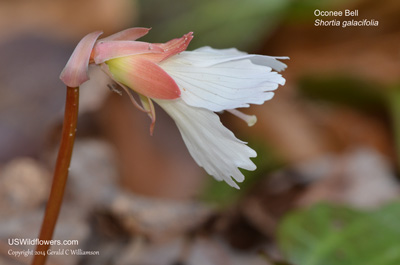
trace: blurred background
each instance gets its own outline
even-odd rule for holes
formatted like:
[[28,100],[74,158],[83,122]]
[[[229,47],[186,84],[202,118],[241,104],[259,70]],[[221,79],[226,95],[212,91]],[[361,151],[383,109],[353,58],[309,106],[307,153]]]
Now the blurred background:
[[[89,32],[102,29],[105,36],[129,27],[152,27],[144,41],[165,42],[193,30],[195,36],[188,50],[207,45],[217,48],[235,47],[246,52],[277,56],[289,56],[288,67],[282,74],[286,79],[286,85],[278,89],[274,98],[261,106],[253,106],[242,111],[258,116],[257,124],[251,127],[229,114],[220,114],[223,123],[258,152],[256,172],[244,172],[246,178],[239,191],[216,181],[194,162],[187,150],[173,121],[158,107],[154,136],[149,135],[150,119],[133,106],[126,95],[115,94],[101,82],[95,87],[82,87],[78,130],[66,195],[54,238],[79,240],[79,245],[64,248],[100,251],[100,256],[51,256],[48,264],[270,264],[373,265],[400,264],[400,216],[399,187],[400,147],[400,2],[396,0],[373,1],[369,0],[247,0],[184,0],[164,1],[160,0],[12,1],[1,0],[0,5],[0,169],[0,264],[28,264],[32,257],[13,257],[7,250],[33,249],[27,246],[9,246],[8,238],[37,238],[51,183],[52,172],[60,138],[66,89],[58,77],[78,41]],[[332,20],[377,20],[379,26],[314,26],[315,19]],[[315,17],[316,10],[358,10],[359,17]],[[91,78],[100,78],[95,71]]]

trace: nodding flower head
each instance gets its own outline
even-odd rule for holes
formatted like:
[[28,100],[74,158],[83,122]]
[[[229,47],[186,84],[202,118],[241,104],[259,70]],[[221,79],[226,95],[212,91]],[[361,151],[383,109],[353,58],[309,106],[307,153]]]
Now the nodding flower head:
[[88,73],[89,64],[97,65],[117,84],[126,90],[132,90],[139,94],[141,105],[134,101],[135,105],[147,113],[153,121],[149,131],[153,132],[155,121],[154,101],[161,106],[174,120],[191,155],[197,163],[218,180],[223,180],[235,188],[239,188],[236,182],[242,182],[245,178],[238,168],[255,171],[256,167],[250,158],[256,156],[256,152],[234,136],[234,134],[221,123],[219,117],[215,112],[228,111],[246,121],[249,127],[256,122],[256,117],[247,115],[236,109],[248,107],[252,104],[262,104],[273,97],[275,89],[286,81],[278,72],[285,69],[286,65],[277,59],[288,59],[288,57],[275,57],[245,53],[234,48],[228,49],[214,49],[210,47],[204,47],[191,51],[185,51],[193,37],[192,31],[179,38],[163,43],[149,43],[136,40],[148,33],[150,29],[144,28],[131,28],[102,39],[98,39],[102,32],[91,32],[80,41],[60,76],[61,80],[69,87],[76,87],[89,80]]

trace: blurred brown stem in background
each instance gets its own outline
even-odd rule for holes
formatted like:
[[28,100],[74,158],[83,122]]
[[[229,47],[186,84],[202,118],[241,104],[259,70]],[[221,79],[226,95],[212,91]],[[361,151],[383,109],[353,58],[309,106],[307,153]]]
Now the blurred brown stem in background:
[[[72,87],[67,87],[66,101],[62,135],[57,159],[54,174],[52,186],[43,221],[39,237],[39,240],[51,240],[59,214],[63,198],[65,188],[67,180],[75,137],[77,124],[79,103],[79,87],[71,88]],[[44,253],[44,255],[34,255],[32,265],[41,265],[45,264],[47,256],[47,251],[51,244],[38,244],[36,250],[40,253]]]

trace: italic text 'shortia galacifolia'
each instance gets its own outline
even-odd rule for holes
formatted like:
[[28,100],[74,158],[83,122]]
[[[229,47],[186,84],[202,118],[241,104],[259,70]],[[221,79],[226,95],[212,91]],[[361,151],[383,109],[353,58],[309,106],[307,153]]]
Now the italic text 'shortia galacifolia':
[[223,180],[233,187],[239,188],[236,182],[241,182],[245,179],[239,168],[255,171],[256,167],[250,158],[257,156],[256,152],[239,139],[220,122],[219,116],[215,113],[226,110],[243,119],[251,126],[256,122],[256,117],[246,115],[235,109],[247,107],[251,104],[262,104],[273,97],[273,92],[278,86],[284,84],[285,80],[278,72],[286,68],[286,64],[277,60],[289,58],[249,54],[234,49],[214,49],[210,47],[204,47],[191,51],[185,51],[194,35],[190,33],[162,44],[136,41],[141,37],[147,34],[150,29],[144,28],[131,28],[102,39],[98,39],[102,32],[94,32],[87,35],[80,41],[60,76],[61,80],[69,87],[76,87],[89,80],[88,73],[89,64],[97,65],[117,84],[127,90],[129,88],[137,93],[142,104],[134,103],[152,118],[151,134],[153,130],[155,121],[154,101],[161,106],[174,120],[191,155],[197,163],[218,180]]

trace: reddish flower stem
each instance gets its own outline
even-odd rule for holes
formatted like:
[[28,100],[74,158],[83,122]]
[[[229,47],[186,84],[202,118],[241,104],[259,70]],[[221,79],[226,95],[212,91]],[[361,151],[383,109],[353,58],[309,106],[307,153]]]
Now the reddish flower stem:
[[[50,194],[45,213],[39,237],[39,240],[51,240],[53,236],[54,231],[59,214],[62,203],[65,188],[68,177],[69,169],[76,132],[78,116],[79,98],[79,87],[67,87],[66,101],[64,119],[61,140],[58,155],[54,172],[53,181]],[[40,251],[40,253],[45,253],[45,255],[34,255],[32,265],[44,265],[47,258],[47,251],[50,247],[49,243],[36,246],[36,251]]]

